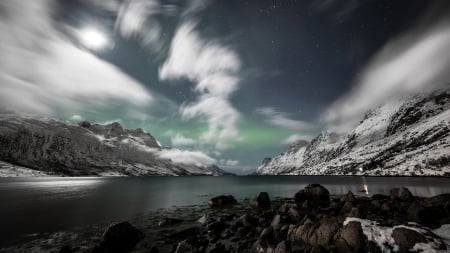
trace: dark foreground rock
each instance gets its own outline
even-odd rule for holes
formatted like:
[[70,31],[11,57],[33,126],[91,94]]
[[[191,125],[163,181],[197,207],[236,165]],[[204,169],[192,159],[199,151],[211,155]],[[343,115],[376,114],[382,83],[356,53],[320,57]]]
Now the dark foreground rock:
[[92,253],[123,253],[130,252],[136,245],[140,241],[145,237],[145,234],[133,226],[128,222],[122,222],[118,223],[112,223],[105,231],[103,235],[103,241],[99,245],[94,247]]
[[208,201],[208,205],[211,207],[228,207],[238,203],[237,202],[236,200],[233,196],[229,195],[221,195],[211,199]]
[[257,194],[257,196],[250,201],[250,205],[254,207],[254,208],[258,208],[265,209],[270,208],[271,204],[269,196],[270,195],[266,192],[261,192]]
[[[405,187],[390,191],[390,195],[375,195],[371,197],[356,196],[350,192],[342,196],[330,196],[328,190],[319,185],[309,185],[292,199],[273,199],[267,203],[265,197],[260,198],[259,209],[249,204],[250,200],[243,200],[238,203],[232,196],[219,196],[210,200],[209,206],[167,209],[157,214],[149,214],[132,221],[138,228],[126,222],[110,225],[104,234],[97,230],[90,232],[88,237],[70,234],[61,234],[57,237],[14,248],[0,249],[0,252],[68,252],[79,253],[96,252],[175,253],[197,252],[202,253],[265,253],[360,252],[449,252],[450,249],[439,236],[435,234],[433,229],[449,223],[450,212],[449,205],[449,193],[427,198],[413,196]],[[433,213],[440,209],[439,216]],[[256,199],[266,194],[258,194]],[[426,213],[432,213],[432,219]]]

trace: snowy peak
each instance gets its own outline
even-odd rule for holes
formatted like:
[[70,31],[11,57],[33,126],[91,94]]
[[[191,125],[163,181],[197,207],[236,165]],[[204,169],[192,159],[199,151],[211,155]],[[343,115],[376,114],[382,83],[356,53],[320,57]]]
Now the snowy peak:
[[450,88],[429,93],[424,93],[390,102],[367,112],[360,124],[346,135],[341,135],[327,131],[323,131],[305,147],[297,149],[289,148],[287,152],[271,159],[266,158],[264,163],[257,170],[257,174],[303,174],[318,175],[327,174],[350,175],[356,174],[361,175],[450,175]]
[[387,129],[386,135],[391,135],[406,129],[409,126],[437,115],[445,111],[450,109],[450,90],[442,90],[434,92],[428,96],[421,96],[419,95],[404,103],[399,109],[393,116],[391,121]]
[[90,131],[100,140],[107,142],[111,145],[120,145],[120,143],[124,144],[135,143],[148,147],[159,148],[160,146],[156,140],[151,134],[144,132],[141,128],[135,129],[125,129],[117,122],[112,123],[103,125],[99,124],[92,124],[86,121],[81,121],[78,125]]

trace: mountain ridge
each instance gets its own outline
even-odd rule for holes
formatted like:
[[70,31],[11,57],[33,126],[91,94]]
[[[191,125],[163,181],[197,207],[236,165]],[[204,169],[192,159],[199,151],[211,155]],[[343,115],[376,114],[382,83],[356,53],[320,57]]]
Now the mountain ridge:
[[0,118],[0,161],[13,165],[56,175],[71,176],[101,176],[124,175],[132,176],[201,175],[222,175],[226,173],[216,166],[208,163],[194,162],[188,162],[184,163],[170,158],[180,154],[187,156],[191,154],[187,151],[160,146],[155,138],[141,129],[126,129],[116,122],[108,124],[92,124],[86,121],[76,124],[52,118],[39,116],[31,114],[20,114],[9,112],[2,112]]
[[332,175],[405,176],[450,176],[450,88],[426,93],[422,93],[398,100],[388,102],[367,112],[361,122],[353,130],[346,134],[339,134],[328,131],[323,131],[307,145],[294,150],[290,147],[287,152],[273,158],[265,158],[262,164],[258,168],[256,174],[263,175],[277,175],[281,174],[294,175]]

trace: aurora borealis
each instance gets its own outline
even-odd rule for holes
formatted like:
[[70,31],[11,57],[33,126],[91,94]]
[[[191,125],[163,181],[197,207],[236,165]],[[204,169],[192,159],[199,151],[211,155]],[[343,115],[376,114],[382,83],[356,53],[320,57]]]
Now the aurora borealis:
[[[7,0],[0,3],[0,28],[4,32],[0,49],[2,70],[0,103],[3,108],[55,116],[74,122],[85,120],[100,123],[117,121],[127,128],[142,128],[152,134],[162,145],[200,151],[215,159],[220,167],[238,173],[253,172],[265,156],[274,156],[285,150],[290,143],[302,139],[311,140],[323,129],[342,131],[359,120],[367,109],[376,106],[389,96],[406,94],[446,79],[445,69],[450,63],[447,50],[450,40],[447,15],[449,4],[445,1],[402,0],[398,1],[285,0],[281,1],[193,0],[70,0],[22,1]],[[97,30],[109,41],[89,46],[79,35],[88,31],[98,37]],[[418,77],[416,72],[437,58],[442,68],[429,68]],[[392,72],[382,69],[388,65],[392,67]]]

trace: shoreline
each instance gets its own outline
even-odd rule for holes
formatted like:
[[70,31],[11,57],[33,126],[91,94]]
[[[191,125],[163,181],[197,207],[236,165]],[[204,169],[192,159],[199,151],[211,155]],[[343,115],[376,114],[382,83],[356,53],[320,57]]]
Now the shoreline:
[[[430,247],[438,252],[445,252],[450,249],[446,238],[441,238],[432,232],[439,228],[450,228],[450,211],[447,207],[450,203],[450,193],[427,198],[413,196],[406,188],[398,188],[387,195],[376,194],[370,197],[358,196],[349,193],[338,196],[330,195],[326,189],[319,185],[310,185],[301,190],[292,198],[278,198],[271,200],[259,194],[253,199],[240,199],[237,204],[229,197],[230,202],[224,199],[211,198],[209,208],[206,204],[196,206],[162,209],[152,212],[143,213],[130,220],[131,226],[139,231],[139,238],[129,252],[265,252],[269,253],[306,252],[364,252],[381,250],[380,245],[375,238],[365,234],[370,227],[387,234],[387,248],[406,247],[402,238],[415,242],[412,247],[419,243],[417,247]],[[36,252],[71,252],[75,253],[88,252],[112,252],[103,233],[108,225],[108,220],[87,227],[75,228],[69,231],[46,234],[41,238],[4,248],[0,248],[0,252],[20,252],[26,249]],[[134,229],[120,224],[123,234],[116,238],[118,242]],[[111,230],[111,226],[105,230]],[[394,230],[396,235],[393,239]]]

